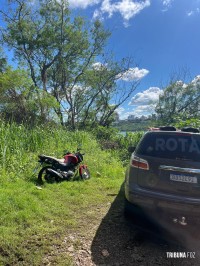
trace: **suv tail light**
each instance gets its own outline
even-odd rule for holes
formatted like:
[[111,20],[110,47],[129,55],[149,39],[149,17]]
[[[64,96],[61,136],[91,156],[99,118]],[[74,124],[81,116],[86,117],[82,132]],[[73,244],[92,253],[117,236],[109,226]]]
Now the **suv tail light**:
[[137,168],[145,170],[149,170],[149,165],[147,161],[141,158],[134,155],[132,155],[131,160],[131,166]]

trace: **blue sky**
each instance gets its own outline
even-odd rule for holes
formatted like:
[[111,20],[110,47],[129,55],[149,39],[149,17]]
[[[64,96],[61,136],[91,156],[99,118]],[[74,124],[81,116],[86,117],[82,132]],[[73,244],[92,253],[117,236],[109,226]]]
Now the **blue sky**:
[[119,58],[128,56],[132,56],[139,65],[139,69],[144,69],[148,71],[141,80],[140,84],[132,98],[128,101],[118,110],[122,119],[131,114],[138,116],[150,114],[153,110],[155,106],[149,103],[155,103],[162,88],[167,85],[173,73],[177,73],[182,69],[187,69],[190,76],[186,82],[192,81],[200,72],[200,0],[145,0],[141,1],[129,0],[70,0],[69,3],[71,8],[78,13],[87,17],[90,19],[98,17],[103,21],[104,25],[113,32],[109,40],[108,48],[114,51],[114,54]]
[[[183,69],[187,69],[190,75],[187,82],[191,81],[200,74],[200,0],[103,0],[68,0],[70,8],[76,14],[82,15],[91,20],[97,18],[101,19],[106,28],[110,29],[112,34],[108,42],[107,48],[113,51],[117,59],[129,56],[133,57],[135,61],[138,65],[138,69],[132,69],[134,77],[138,75],[140,79],[140,84],[131,98],[118,109],[121,118],[126,118],[131,114],[137,116],[150,114],[154,111],[154,107],[162,88],[168,84],[172,73],[176,73]],[[32,0],[33,4],[37,0]],[[0,0],[1,4],[5,1]]]

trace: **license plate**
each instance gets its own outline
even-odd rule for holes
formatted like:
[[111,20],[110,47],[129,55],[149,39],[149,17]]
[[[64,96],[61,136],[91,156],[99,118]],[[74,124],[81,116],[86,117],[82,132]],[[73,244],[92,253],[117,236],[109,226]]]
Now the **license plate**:
[[197,183],[197,177],[196,177],[181,175],[170,174],[170,180],[175,181],[189,183]]

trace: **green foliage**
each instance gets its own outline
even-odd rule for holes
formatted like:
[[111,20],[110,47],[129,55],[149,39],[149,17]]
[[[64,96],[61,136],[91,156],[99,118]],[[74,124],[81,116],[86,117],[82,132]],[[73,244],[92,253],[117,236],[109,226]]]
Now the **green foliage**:
[[[48,255],[48,259],[55,265],[73,265],[69,255],[61,256],[55,247],[58,243],[59,248],[62,248],[63,240],[72,232],[87,234],[87,228],[82,225],[83,221],[90,224],[95,220],[99,212],[95,209],[99,206],[107,206],[108,203],[113,200],[109,194],[118,193],[124,177],[124,169],[119,159],[106,150],[102,150],[97,142],[91,133],[79,131],[70,132],[58,127],[36,127],[33,129],[28,129],[23,125],[0,123],[0,166],[1,170],[0,191],[0,204],[1,214],[0,221],[1,225],[0,232],[0,241],[1,245],[0,260],[0,265],[44,265]],[[40,190],[36,185],[37,172],[33,173],[33,169],[37,166],[37,155],[41,153],[58,157],[62,157],[64,149],[72,151],[80,144],[82,144],[82,148],[85,153],[85,162],[91,171],[92,179],[83,182],[79,181],[50,184],[44,184]]]
[[[7,121],[14,121],[18,123],[25,123],[33,126],[39,123],[48,121],[52,119],[53,113],[50,111],[58,105],[54,97],[50,95],[46,92],[34,87],[33,81],[29,78],[28,74],[25,70],[21,69],[13,69],[8,66],[0,74],[0,102],[1,108],[0,112],[2,118],[3,118]],[[45,110],[49,110],[48,111],[43,118],[42,116]],[[42,114],[40,107],[43,111]]]
[[100,126],[98,126],[91,131],[95,135],[103,150],[109,150],[113,155],[118,157],[120,161],[122,161],[123,165],[127,164],[130,158],[130,154],[128,151],[128,147],[137,145],[141,138],[144,133],[143,131],[135,132],[126,132],[125,134],[121,134],[116,128],[107,128]]
[[121,147],[128,149],[128,147],[132,146],[135,147],[136,147],[136,146],[139,142],[144,133],[143,131],[138,131],[140,132],[128,132],[124,135],[126,136],[121,135],[120,134],[119,139]]
[[[12,124],[0,123],[0,166],[1,170],[0,191],[0,207],[1,211],[0,224],[1,222],[0,235],[1,250],[0,255],[0,264],[5,265],[40,265],[45,264],[47,260],[56,265],[73,265],[73,261],[67,253],[60,255],[56,248],[57,244],[60,250],[64,244],[65,250],[67,244],[72,245],[72,243],[63,243],[64,238],[74,232],[87,235],[89,230],[87,226],[83,225],[83,221],[88,224],[94,223],[99,212],[98,206],[107,206],[114,198],[108,195],[117,194],[124,179],[124,168],[121,160],[127,151],[127,147],[136,145],[140,138],[142,133],[133,134],[129,133],[124,137],[115,130],[102,127],[97,127],[94,132],[72,131],[67,131],[60,127],[37,127],[29,129],[23,125]],[[33,174],[33,170],[37,165],[37,155],[41,153],[58,157],[62,157],[63,150],[75,150],[80,143],[85,154],[85,162],[88,166],[91,172],[91,179],[83,182],[79,181],[58,183],[51,184],[45,183],[40,189],[35,185],[39,169]],[[108,140],[118,143],[118,149],[114,150],[101,149],[100,142]],[[130,154],[126,153],[126,160],[129,160]],[[99,137],[99,142],[94,138],[94,134]]]
[[[142,134],[141,132],[130,134],[132,133],[127,133],[125,137],[117,132],[115,129],[107,129],[103,127],[100,127],[90,133],[81,131],[70,132],[58,127],[49,126],[41,127],[36,127],[32,129],[27,128],[23,125],[9,124],[2,122],[0,128],[0,166],[2,170],[4,178],[0,182],[4,182],[5,178],[9,181],[14,181],[20,177],[20,179],[28,180],[32,180],[33,170],[37,164],[37,155],[42,154],[46,154],[58,157],[62,157],[64,149],[65,150],[75,151],[80,144],[86,153],[86,158],[93,175],[96,171],[100,171],[103,175],[112,177],[118,167],[112,168],[108,171],[103,162],[104,160],[108,162],[109,152],[108,150],[113,150],[113,144],[115,151],[112,156],[114,157],[109,159],[110,161],[115,160],[118,158],[122,159],[121,155],[126,151],[129,146],[133,146],[137,144]],[[98,142],[93,139],[93,134],[97,136]],[[96,158],[96,154],[101,154],[101,159]],[[104,148],[102,152],[100,146]],[[127,155],[127,159],[129,159],[128,153]],[[16,173],[16,168],[17,170],[17,176]]]
[[2,30],[2,43],[7,44],[15,53],[16,60],[24,62],[28,68],[35,87],[39,89],[45,93],[39,95],[38,106],[43,120],[48,120],[48,113],[52,111],[52,98],[56,101],[57,105],[53,104],[53,107],[63,126],[66,119],[72,128],[74,128],[80,108],[85,104],[84,97],[80,97],[80,93],[76,89],[83,81],[82,77],[87,69],[90,68],[95,59],[102,51],[109,34],[103,27],[101,23],[97,21],[87,26],[83,18],[71,16],[66,1],[51,1],[43,0],[38,2],[34,7],[26,1],[18,1],[14,0],[12,4],[8,0],[8,5],[5,5],[3,14],[7,14],[9,8],[9,17],[6,15],[4,17],[5,26]]
[[12,90],[20,90],[20,88],[23,93],[26,93],[26,89],[32,86],[32,83],[30,79],[29,79],[26,71],[18,69],[15,70],[10,67],[7,67],[0,76],[0,81],[1,91],[8,91],[9,89]]
[[118,134],[118,130],[114,128],[109,128],[101,126],[96,126],[96,127],[92,129],[92,133],[96,136],[97,139],[102,140],[113,140],[115,139],[117,134]]
[[200,113],[199,114],[200,92],[200,86],[199,79],[198,77],[190,83],[186,84],[181,81],[177,81],[172,83],[164,90],[163,94],[159,97],[159,101],[156,107],[157,119],[161,125],[171,124],[178,123],[178,121],[188,121],[191,119],[199,119]]
[[174,126],[181,129],[181,128],[186,127],[193,127],[199,129],[200,129],[200,119],[194,118],[190,118],[192,119],[188,119],[184,121],[180,119],[177,119],[175,123],[174,122]]
[[4,72],[7,67],[7,59],[3,52],[3,50],[0,46],[0,73]]
[[118,136],[117,140],[119,144],[119,157],[122,161],[125,166],[129,161],[130,159],[130,152],[128,150],[129,147],[136,147],[144,133],[143,131],[139,131],[137,132],[126,132],[125,136],[122,135],[122,134]]
[[28,77],[27,73],[23,70],[18,69],[14,70],[10,67],[7,67],[4,71],[0,73],[0,95],[1,115],[7,120],[12,120],[22,122],[24,118],[24,120],[28,120],[28,117],[33,115],[34,113],[33,109],[31,105],[32,100],[30,94],[32,87],[32,81]]
[[[1,42],[13,50],[16,61],[28,69],[35,88],[39,88],[37,104],[40,116],[42,122],[49,120],[49,112],[53,118],[58,117],[61,124],[66,125],[71,129],[84,128],[87,126],[93,127],[97,124],[104,126],[110,126],[114,119],[114,113],[118,107],[126,101],[131,95],[138,85],[138,81],[127,82],[123,79],[123,75],[132,67],[130,58],[125,58],[116,63],[112,56],[106,55],[105,47],[107,40],[110,36],[110,32],[104,28],[102,23],[98,20],[91,23],[86,22],[83,18],[72,15],[65,0],[58,1],[56,0],[49,1],[45,0],[38,1],[35,6],[24,0],[19,1],[17,0],[9,1],[1,8],[0,13],[3,17],[4,22],[4,26],[1,30]],[[102,65],[102,67],[94,68],[94,63]],[[111,98],[115,102],[111,105]]]

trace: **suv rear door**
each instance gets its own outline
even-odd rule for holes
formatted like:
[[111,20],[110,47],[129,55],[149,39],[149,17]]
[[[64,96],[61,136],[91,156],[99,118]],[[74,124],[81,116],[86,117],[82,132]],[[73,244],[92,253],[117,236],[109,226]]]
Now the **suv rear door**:
[[162,191],[166,193],[187,196],[200,197],[200,134],[177,132],[164,132],[161,131],[157,132],[147,132],[135,151],[135,155],[148,163],[150,169],[138,169],[137,183],[142,187],[152,190],[158,191]]

